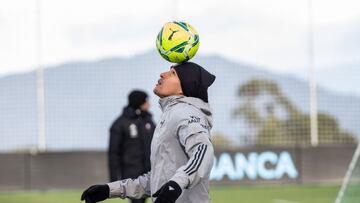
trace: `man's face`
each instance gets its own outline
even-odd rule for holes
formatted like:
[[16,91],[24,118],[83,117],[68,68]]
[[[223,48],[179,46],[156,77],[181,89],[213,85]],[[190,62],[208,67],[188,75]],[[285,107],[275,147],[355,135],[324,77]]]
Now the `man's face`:
[[172,68],[168,71],[164,72],[160,74],[160,78],[154,89],[154,93],[161,98],[173,95],[182,95],[183,93],[181,87],[180,81],[175,69]]
[[143,103],[140,107],[141,110],[144,111],[148,111],[150,107],[150,103],[147,99],[145,102],[146,103]]

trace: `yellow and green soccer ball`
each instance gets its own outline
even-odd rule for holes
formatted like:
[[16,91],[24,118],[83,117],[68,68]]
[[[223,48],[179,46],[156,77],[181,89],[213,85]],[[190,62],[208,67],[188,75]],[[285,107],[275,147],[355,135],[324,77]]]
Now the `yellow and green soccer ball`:
[[184,22],[179,22],[175,21],[173,22],[169,22],[164,25],[160,31],[157,37],[156,42],[156,46],[158,51],[163,58],[170,62],[175,63],[181,63],[190,60],[196,53],[199,47],[199,36],[196,30],[189,24]]

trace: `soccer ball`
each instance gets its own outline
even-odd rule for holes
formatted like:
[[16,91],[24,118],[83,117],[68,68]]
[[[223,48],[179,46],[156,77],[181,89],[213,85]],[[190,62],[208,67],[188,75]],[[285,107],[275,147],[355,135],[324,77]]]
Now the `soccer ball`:
[[156,42],[156,46],[158,51],[163,58],[170,62],[177,63],[181,63],[187,61],[193,57],[196,53],[199,47],[199,36],[196,30],[189,24],[184,22],[179,22],[175,21],[173,22],[169,22],[164,25],[160,31],[157,37]]

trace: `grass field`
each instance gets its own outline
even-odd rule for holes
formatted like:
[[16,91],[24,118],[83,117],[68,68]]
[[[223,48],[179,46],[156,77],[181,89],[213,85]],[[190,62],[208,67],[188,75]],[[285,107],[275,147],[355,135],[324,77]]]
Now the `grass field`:
[[[316,186],[312,185],[302,186],[291,185],[289,186],[279,186],[245,187],[236,187],[232,186],[226,187],[211,187],[211,193],[212,203],[333,203],[339,190],[339,186]],[[21,192],[0,192],[0,202],[3,203],[81,203],[80,199],[81,191],[51,191]],[[118,199],[111,199],[104,202],[115,203],[113,202],[122,203],[126,203],[129,201]]]

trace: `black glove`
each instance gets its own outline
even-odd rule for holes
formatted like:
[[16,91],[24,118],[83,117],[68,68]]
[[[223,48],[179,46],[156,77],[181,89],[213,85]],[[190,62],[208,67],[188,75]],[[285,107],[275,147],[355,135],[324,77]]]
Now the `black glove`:
[[170,181],[166,183],[156,192],[151,196],[156,197],[156,199],[154,203],[175,203],[175,202],[181,194],[182,192],[182,190],[178,184],[174,181]]
[[95,185],[91,186],[83,192],[83,193],[81,197],[82,202],[84,199],[86,203],[94,203],[102,201],[108,198],[109,198],[109,194],[110,190],[109,186],[106,184],[102,185]]

